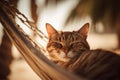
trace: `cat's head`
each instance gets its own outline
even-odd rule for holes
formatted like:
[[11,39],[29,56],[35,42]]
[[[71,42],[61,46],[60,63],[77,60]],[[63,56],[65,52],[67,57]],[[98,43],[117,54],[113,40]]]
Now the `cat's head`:
[[77,31],[68,32],[70,31],[62,32],[62,31],[60,32],[56,30],[56,29],[52,27],[53,26],[47,23],[46,26],[47,34],[48,32],[49,41],[46,48],[48,52],[51,59],[51,60],[56,61],[60,61],[67,62],[74,58],[76,56],[80,55],[81,53],[82,52],[86,50],[89,50],[89,46],[86,40],[89,28],[89,23],[87,23],[81,28]]

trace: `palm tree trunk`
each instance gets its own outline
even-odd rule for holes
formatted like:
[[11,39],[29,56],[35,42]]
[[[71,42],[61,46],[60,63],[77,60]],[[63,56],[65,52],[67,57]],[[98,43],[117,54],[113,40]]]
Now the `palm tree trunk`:
[[116,26],[116,31],[118,38],[118,49],[120,49],[120,13],[119,16],[117,18],[115,28]]
[[8,80],[7,77],[10,73],[10,67],[9,69],[10,63],[11,63],[13,59],[11,50],[12,44],[5,31],[4,30],[4,35],[2,39],[2,42],[0,48],[0,68],[1,66],[0,71],[0,80]]

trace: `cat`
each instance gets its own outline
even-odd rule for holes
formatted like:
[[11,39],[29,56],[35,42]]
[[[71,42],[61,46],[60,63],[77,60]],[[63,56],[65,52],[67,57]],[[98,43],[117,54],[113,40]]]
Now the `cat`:
[[90,50],[89,44],[88,43],[86,39],[87,39],[87,37],[89,29],[89,23],[87,23],[81,27],[78,31],[71,31],[73,32],[65,31],[67,32],[58,31],[49,24],[47,22],[46,27],[46,28],[48,35],[49,40],[46,48],[49,54],[51,60],[57,64],[58,65],[66,69],[70,72],[74,73],[79,76],[82,76],[88,79],[93,80],[120,80],[120,56],[117,54],[113,52],[105,50],[100,49]]

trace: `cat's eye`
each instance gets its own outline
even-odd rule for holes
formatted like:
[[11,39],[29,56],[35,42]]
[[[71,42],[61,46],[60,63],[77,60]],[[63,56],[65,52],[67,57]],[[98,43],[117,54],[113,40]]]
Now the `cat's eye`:
[[80,47],[82,46],[82,43],[79,42],[71,44],[71,46],[69,47],[73,48]]
[[62,48],[62,44],[55,42],[53,42],[52,45],[53,47],[58,48]]

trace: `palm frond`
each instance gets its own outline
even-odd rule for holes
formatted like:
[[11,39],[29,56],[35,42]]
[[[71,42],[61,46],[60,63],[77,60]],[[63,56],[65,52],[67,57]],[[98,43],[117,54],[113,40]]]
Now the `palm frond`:
[[99,22],[103,22],[101,23],[106,24],[114,25],[116,21],[117,16],[119,16],[120,14],[120,1],[118,0],[113,1],[115,0],[80,0],[78,5],[71,11],[71,13],[66,22],[69,22],[69,20],[73,20],[73,18],[76,18],[85,16],[89,15],[91,18],[93,22],[93,24],[95,24]]

